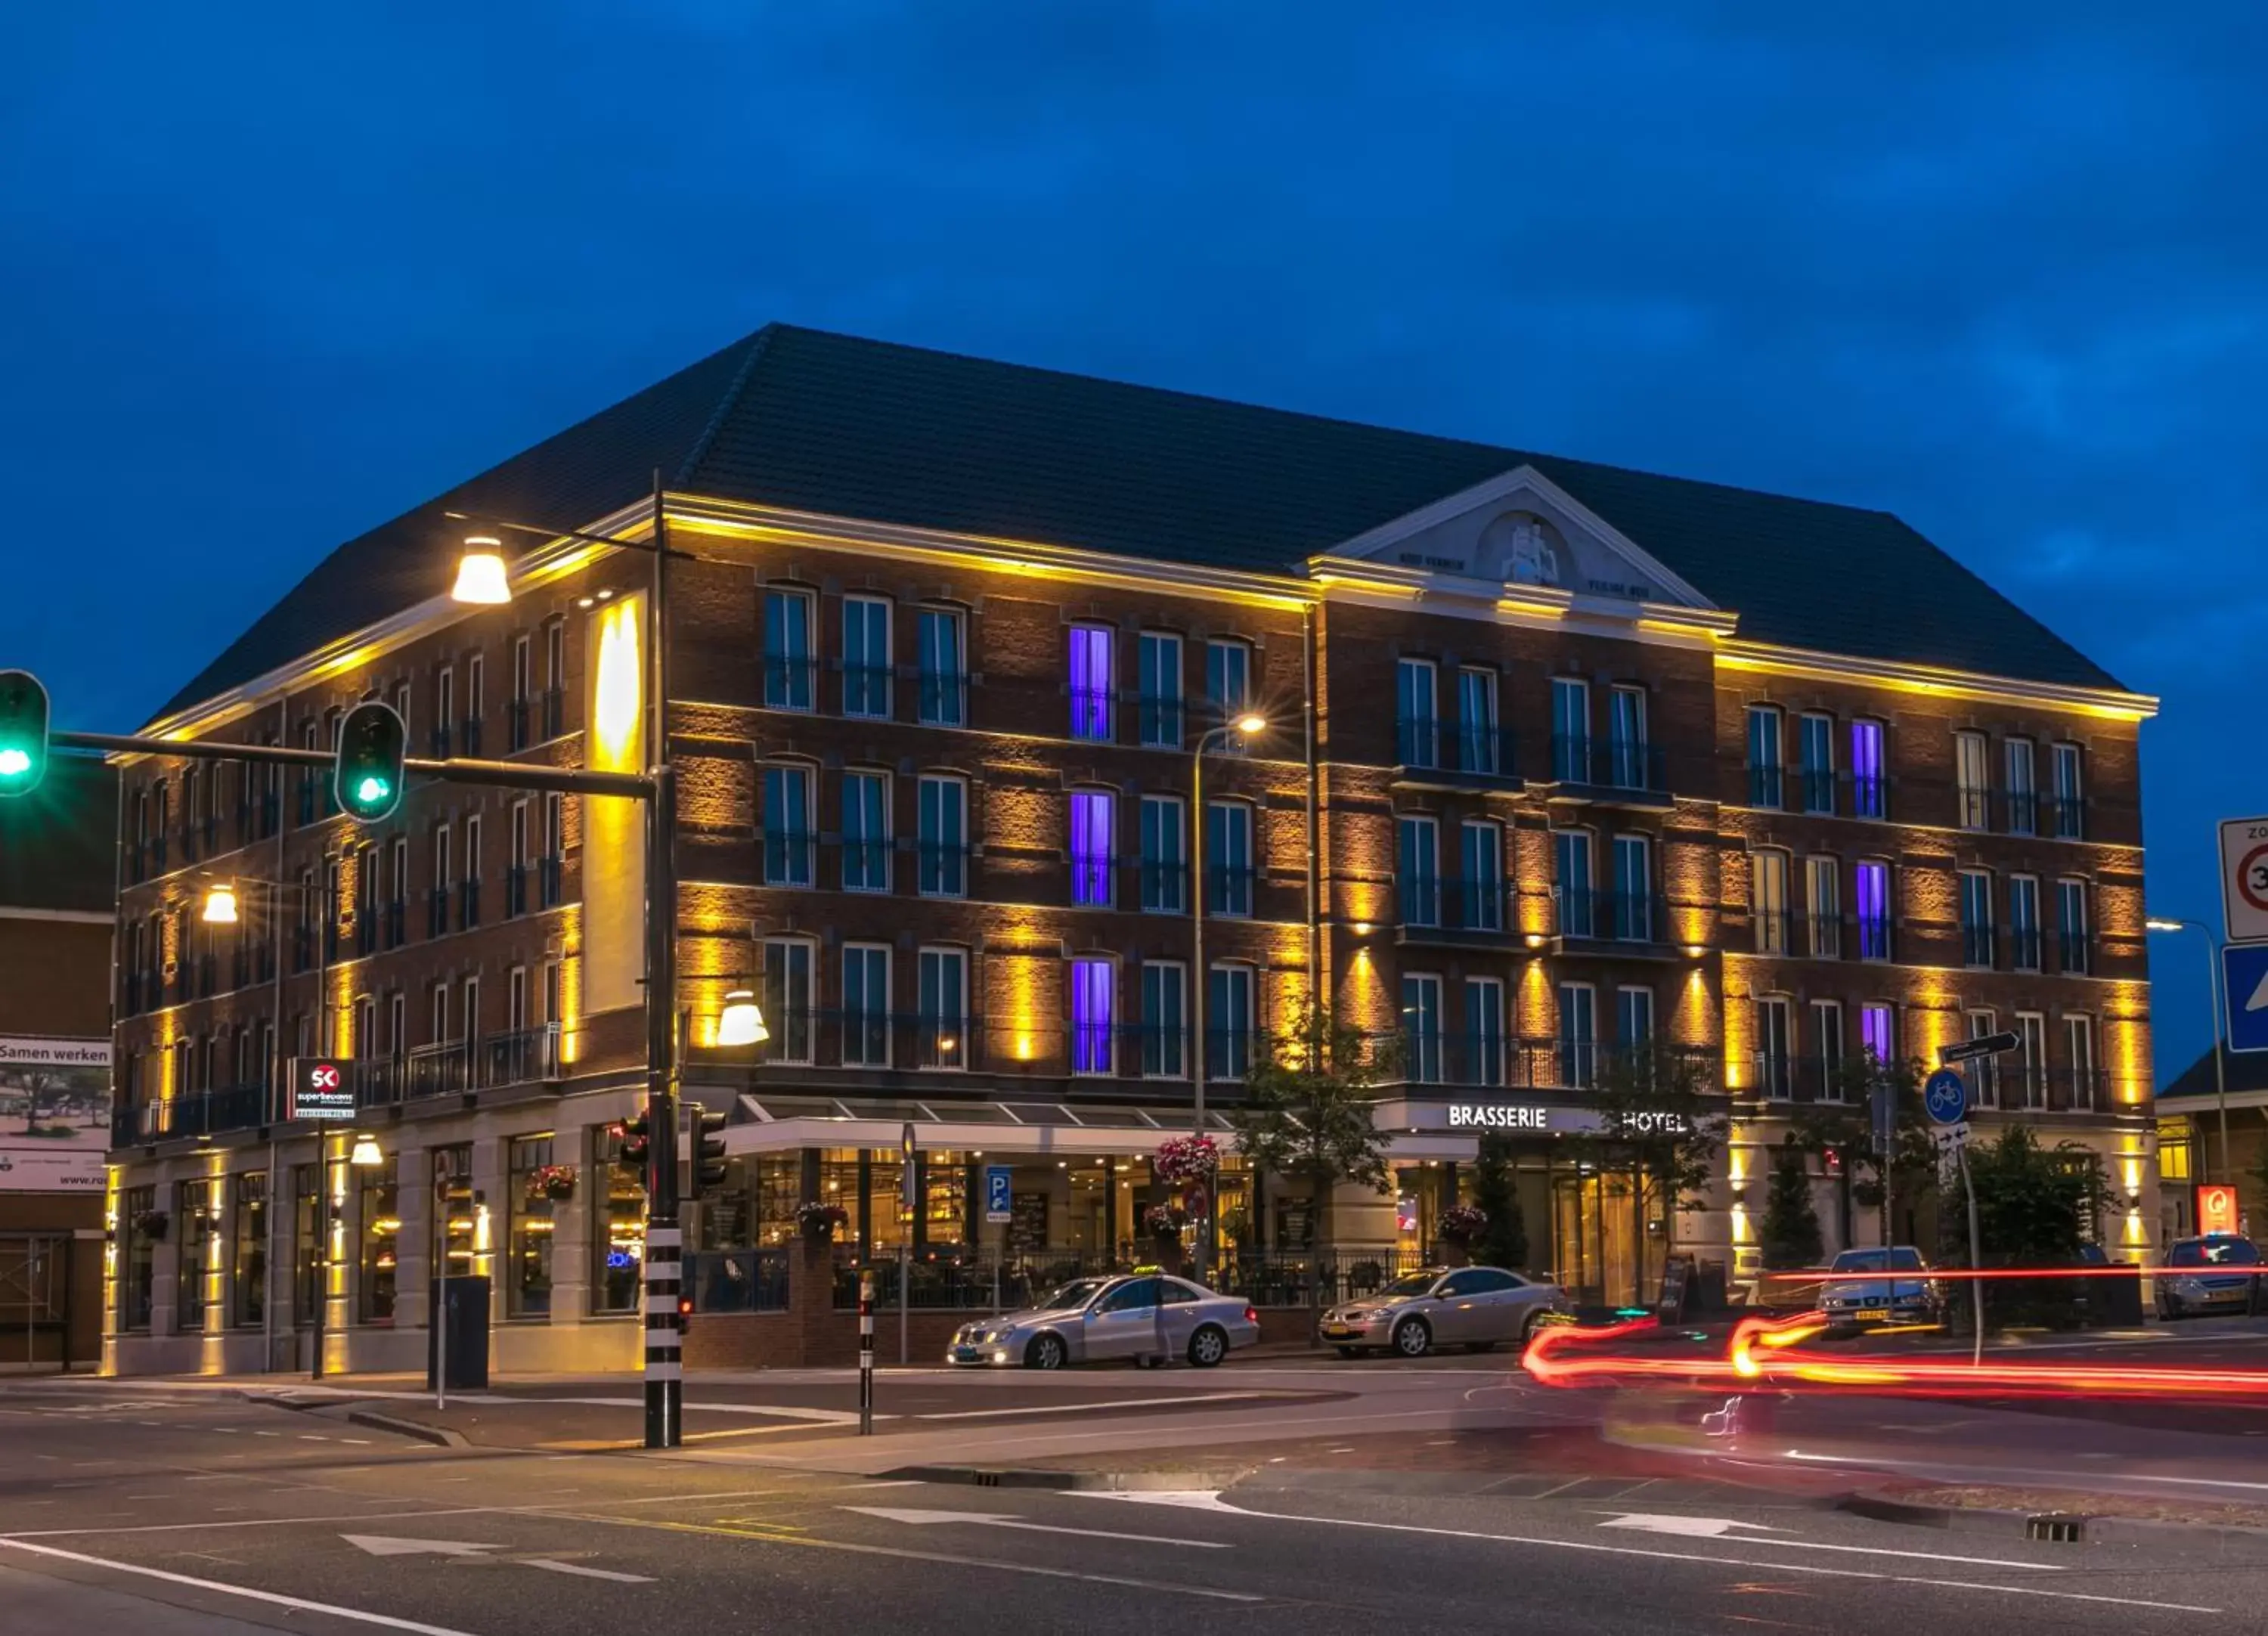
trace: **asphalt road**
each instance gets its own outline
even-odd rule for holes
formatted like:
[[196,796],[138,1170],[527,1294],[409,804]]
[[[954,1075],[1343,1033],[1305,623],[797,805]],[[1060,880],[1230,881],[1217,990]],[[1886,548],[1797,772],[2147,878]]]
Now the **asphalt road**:
[[[146,1389],[134,1382],[23,1382],[0,1389],[0,1632],[179,1632],[419,1631],[469,1636],[752,1629],[1145,1632],[1233,1620],[1240,1631],[1367,1632],[1403,1625],[1579,1632],[2023,1631],[2257,1630],[2268,1599],[2268,1553],[2171,1536],[2167,1544],[2058,1546],[1875,1523],[1816,1507],[1807,1496],[1634,1476],[1534,1473],[1447,1492],[1423,1466],[1377,1477],[1270,1460],[1224,1492],[1094,1494],[981,1488],[800,1468],[779,1452],[711,1448],[662,1457],[639,1452],[440,1448],[216,1390]],[[1120,1404],[1084,1404],[1080,1418],[1124,1429],[1189,1423],[1194,1409],[1127,1405],[1167,1378],[1128,1374],[1102,1382]],[[1469,1369],[1336,1402],[1343,1414],[1471,1392],[1492,1372]],[[813,1463],[857,1442],[828,1433],[798,1445]],[[1402,1440],[1449,1451],[1458,1434],[1421,1427]],[[1335,1405],[1305,1401],[1257,1412],[1314,1415]]]

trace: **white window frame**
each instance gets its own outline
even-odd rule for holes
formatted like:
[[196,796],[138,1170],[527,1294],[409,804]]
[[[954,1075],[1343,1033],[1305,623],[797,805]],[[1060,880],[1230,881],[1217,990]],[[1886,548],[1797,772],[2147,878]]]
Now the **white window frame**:
[[[866,767],[844,768],[839,782],[841,822],[839,855],[842,890],[866,895],[886,895],[893,891],[893,842],[891,821],[895,792],[892,775],[887,770]],[[851,864],[854,844],[850,825],[854,781],[879,785],[879,819],[880,832],[855,843],[879,859],[879,881],[851,881]]]
[[[852,593],[843,595],[837,615],[841,649],[843,716],[848,719],[885,720],[893,719],[895,674],[894,662],[894,601],[888,597],[868,593]],[[852,709],[854,674],[851,648],[852,609],[881,609],[881,652],[879,665],[871,652],[864,656],[860,668],[864,673],[880,672],[880,708],[865,708],[866,701],[861,697],[861,708]],[[858,674],[855,682],[862,695],[875,685],[872,674]],[[866,622],[862,615],[858,626],[862,646]]]
[[1504,1087],[1509,1080],[1510,1041],[1506,1026],[1506,984],[1501,978],[1491,976],[1468,976],[1463,979],[1464,1037],[1469,1056],[1462,1082],[1493,1087]]
[[[815,1061],[819,1019],[817,1002],[821,950],[816,938],[788,935],[761,938],[759,979],[770,1038],[764,1044],[764,1061],[773,1064],[811,1066]],[[802,957],[800,1007],[789,987],[792,969],[792,955],[799,952]],[[799,1050],[795,1032],[799,1027],[802,1036]]]
[[[887,1069],[894,1065],[892,998],[894,994],[894,948],[887,943],[871,940],[846,940],[841,947],[837,962],[841,999],[838,1034],[838,1062],[845,1068]],[[865,1053],[863,1038],[857,1058],[852,1055],[853,1016],[850,1003],[850,976],[852,958],[858,957],[862,966],[862,982],[871,972],[872,957],[880,956],[880,1053],[879,1061]],[[873,1015],[871,1006],[859,1013],[861,1019]]]
[[[918,896],[941,900],[960,900],[968,897],[969,879],[974,867],[969,782],[965,776],[944,772],[925,772],[918,775],[917,787],[917,879]],[[961,838],[958,844],[924,837],[920,819],[929,804],[923,799],[923,792],[932,787],[956,789]],[[935,888],[931,885],[929,870],[919,849],[924,845],[956,850],[952,866],[958,871],[959,884],[955,889]],[[941,797],[938,807],[941,821],[946,807]]]

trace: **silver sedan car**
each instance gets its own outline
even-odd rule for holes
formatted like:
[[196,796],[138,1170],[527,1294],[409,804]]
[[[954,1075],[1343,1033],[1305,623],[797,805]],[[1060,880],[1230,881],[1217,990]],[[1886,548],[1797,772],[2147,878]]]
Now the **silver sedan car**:
[[1373,1294],[1350,1301],[1327,1310],[1322,1320],[1322,1337],[1347,1358],[1365,1350],[1388,1349],[1403,1357],[1419,1358],[1439,1346],[1462,1345],[1479,1352],[1506,1342],[1525,1344],[1549,1315],[1572,1310],[1561,1288],[1491,1266],[1422,1270],[1393,1280]]
[[1027,1308],[969,1323],[957,1330],[946,1350],[946,1362],[960,1366],[1057,1368],[1074,1363],[1123,1359],[1152,1363],[1181,1357],[1199,1368],[1219,1365],[1233,1349],[1256,1344],[1259,1332],[1256,1311],[1246,1302],[1171,1276],[1146,1274],[1087,1277],[1065,1284]]

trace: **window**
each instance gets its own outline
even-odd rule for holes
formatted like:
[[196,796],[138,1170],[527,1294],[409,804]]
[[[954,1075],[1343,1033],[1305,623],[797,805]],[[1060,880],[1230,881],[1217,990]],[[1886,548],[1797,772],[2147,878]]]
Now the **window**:
[[814,689],[813,597],[807,591],[773,586],[763,593],[764,628],[764,703],[771,708],[805,711],[814,709]]
[[2014,1028],[2020,1041],[2020,1069],[2022,1078],[2022,1105],[2028,1110],[2043,1110],[2048,1107],[2045,1017],[2038,1013],[2017,1013]]
[[762,944],[762,1010],[770,1035],[762,1049],[765,1061],[779,1064],[807,1065],[813,1062],[814,944],[805,939],[766,939]]
[[1838,1102],[1845,1100],[1844,1069],[1846,1061],[1844,1009],[1839,1002],[1830,999],[1811,1001],[1811,1026],[1818,1073],[1817,1090],[1820,1099]]
[[[1970,1080],[1970,1088],[1975,1106],[1984,1109],[1998,1109],[2000,1105],[1999,1058],[1985,1057],[1975,1060]],[[1996,1013],[1989,1009],[1971,1009],[1965,1013],[1968,1035],[1971,1040],[1980,1038],[1997,1031]]]
[[1995,962],[1995,942],[1992,903],[1992,881],[1989,871],[1962,870],[1960,876],[1960,916],[1963,964],[1972,967],[1991,968]]
[[1552,777],[1558,782],[1587,782],[1589,777],[1590,747],[1589,684],[1579,678],[1556,677],[1552,679]]
[[1889,1003],[1867,1002],[1860,1006],[1860,1045],[1877,1062],[1887,1064],[1896,1060],[1894,1009]]
[[1565,1084],[1576,1088],[1590,1088],[1595,1081],[1597,1041],[1594,989],[1587,984],[1562,984],[1557,989],[1560,1066]]
[[330,1207],[322,1184],[323,1167],[315,1163],[303,1163],[293,1166],[293,1192],[291,1319],[302,1327],[313,1323],[324,1295],[323,1284],[328,1256]]
[[175,1332],[188,1334],[202,1330],[208,1294],[209,1252],[213,1228],[208,1216],[214,1209],[214,1182],[201,1178],[175,1183],[175,1227],[178,1260],[175,1290]]
[[1458,673],[1458,769],[1463,771],[1493,776],[1510,772],[1510,758],[1502,741],[1498,725],[1498,678],[1494,670],[1465,666]]
[[2089,1015],[2068,1014],[2065,1018],[2067,1058],[2071,1080],[2070,1107],[2074,1109],[2090,1111],[2097,1107],[2095,1035],[2094,1021]]
[[429,993],[429,1043],[437,1046],[447,1043],[451,1036],[449,1031],[449,986],[445,981],[433,984]]
[[2057,881],[2058,969],[2066,974],[2088,975],[2092,969],[2092,945],[2087,883],[2084,880],[2066,878]]
[[887,1067],[890,1063],[890,950],[885,945],[848,944],[843,951],[843,986],[842,1063],[843,1066]]
[[2028,835],[2037,833],[2038,801],[2036,792],[2035,748],[2030,740],[2013,737],[2003,743],[2007,776],[2007,802],[2008,833]]
[[2012,969],[2036,972],[2041,969],[2042,942],[2038,881],[2030,875],[2012,875],[2009,881],[2009,922]]
[[1641,986],[1623,986],[1616,990],[1616,1046],[1624,1052],[1635,1052],[1650,1045],[1654,1036],[1654,994],[1652,989]]
[[1617,685],[1609,691],[1609,779],[1614,788],[1638,792],[1653,788],[1657,781],[1650,776],[1646,692],[1640,688]]
[[1070,734],[1076,739],[1107,741],[1114,737],[1114,698],[1113,632],[1105,627],[1073,625],[1067,632],[1069,659]]
[[553,1162],[553,1138],[548,1133],[509,1139],[507,1186],[509,1264],[504,1276],[507,1313],[517,1319],[550,1316],[556,1203],[539,1177]]
[[1210,972],[1207,999],[1207,1078],[1216,1080],[1241,1080],[1250,1068],[1256,1021],[1254,970],[1244,964],[1215,965]]
[[1432,660],[1405,657],[1397,660],[1397,763],[1410,768],[1430,769],[1438,765],[1439,725],[1436,701],[1437,667]]
[[[433,831],[432,872],[429,899],[429,936],[440,936],[449,930],[449,895],[453,883],[452,833],[448,823],[437,824]],[[306,888],[308,882],[304,871],[298,908],[303,937],[311,895]]]
[[644,1300],[644,1223],[648,1202],[643,1170],[628,1168],[619,1162],[622,1140],[621,1125],[599,1126],[593,1131],[593,1186],[589,1205],[593,1217],[590,1234],[593,1264],[590,1287],[591,1311],[595,1314],[637,1312]]
[[543,855],[539,860],[540,900],[544,908],[555,907],[563,899],[563,872],[564,796],[554,792],[545,796],[543,813]]
[[1887,817],[1887,773],[1884,724],[1878,720],[1859,719],[1852,721],[1850,731],[1852,814],[1859,818],[1880,820]]
[[1071,962],[1071,1064],[1073,1074],[1106,1075],[1114,1072],[1115,962],[1107,957],[1079,957]]
[[1807,953],[1814,958],[1835,959],[1842,956],[1839,860],[1830,856],[1815,856],[1807,859],[1808,925]]
[[[483,860],[482,821],[477,813],[468,815],[464,822],[464,847],[463,871],[460,884],[460,929],[470,929],[480,925],[482,869]],[[333,875],[329,901],[335,906],[338,897],[335,876],[336,864],[331,866]],[[327,924],[325,934],[329,937],[335,928]]]
[[1183,743],[1182,643],[1179,634],[1145,630],[1139,634],[1138,652],[1138,741],[1145,746],[1178,748]]
[[1397,819],[1398,852],[1398,885],[1402,923],[1408,926],[1432,927],[1440,925],[1440,884],[1438,875],[1438,831],[1436,821],[1430,816],[1403,815]]
[[407,995],[397,989],[387,997],[386,1055],[397,1059],[406,1055],[409,1048],[406,1016]]
[[1595,902],[1592,866],[1592,836],[1588,830],[1565,829],[1555,831],[1554,844],[1559,932],[1562,937],[1589,938],[1595,935]]
[[1770,1099],[1785,1100],[1793,1095],[1793,1048],[1790,1003],[1784,996],[1759,996],[1755,1002],[1758,1086],[1762,1094]]
[[1502,931],[1504,916],[1503,846],[1501,826],[1492,822],[1468,820],[1461,827],[1461,879],[1458,888],[1461,927],[1469,931],[1492,932]]
[[1464,984],[1464,1008],[1468,1055],[1462,1078],[1464,1082],[1484,1087],[1502,1087],[1507,1083],[1507,1046],[1503,983],[1495,977],[1468,977]]
[[[526,800],[512,803],[508,818],[508,865],[506,877],[506,917],[525,914],[528,908],[528,867],[530,860],[529,808]],[[374,891],[357,904],[357,918],[364,917],[375,895]],[[365,874],[374,877],[374,865]]]
[[917,954],[917,994],[918,1066],[931,1069],[964,1069],[968,1065],[968,954],[963,948],[923,947]]
[[1249,917],[1254,910],[1253,809],[1242,801],[1208,802],[1207,821],[1207,913],[1219,916]]
[[557,737],[563,729],[563,701],[565,680],[565,624],[563,619],[549,620],[544,628],[546,689],[542,699],[541,737],[546,740]]
[[1863,961],[1889,961],[1891,957],[1890,866],[1884,860],[1863,859],[1854,865],[1855,914],[1859,958]]
[[967,678],[963,617],[958,610],[930,608],[919,610],[917,620],[918,720],[924,725],[955,726],[965,725]]
[[1808,713],[1800,717],[1799,752],[1801,810],[1808,813],[1831,814],[1836,810],[1834,747],[1836,724],[1831,715]]
[[1441,980],[1437,975],[1407,974],[1402,977],[1402,1023],[1408,1078],[1412,1083],[1438,1084],[1442,1080],[1441,1042]]
[[1108,791],[1077,790],[1070,796],[1070,855],[1072,903],[1078,905],[1108,907],[1114,902],[1116,797]]
[[1762,848],[1750,853],[1751,911],[1754,921],[1756,954],[1784,956],[1791,952],[1790,861],[1787,852],[1775,848]]
[[890,634],[891,603],[879,597],[845,596],[842,604],[843,714],[852,717],[887,719],[892,714],[893,674]]
[[2056,838],[2076,839],[2083,837],[2082,749],[2077,743],[2059,742],[2051,746],[2051,763],[2053,782],[2051,832]]
[[924,896],[961,897],[967,891],[968,827],[967,817],[968,794],[966,781],[951,776],[923,775],[917,785],[917,836],[918,891]]
[[1251,708],[1251,647],[1247,642],[1228,638],[1218,638],[1208,641],[1206,691],[1207,705],[1218,722],[1231,722]]
[[1178,962],[1148,962],[1142,968],[1142,999],[1143,1072],[1146,1077],[1179,1079],[1186,1076],[1185,969]]
[[1774,705],[1749,705],[1747,713],[1748,755],[1749,784],[1749,806],[1777,810],[1785,807],[1783,782],[1782,712]]
[[1955,733],[1956,823],[1963,829],[1984,829],[1990,826],[1990,781],[1987,740],[1983,733],[1964,731]]
[[350,1173],[358,1181],[358,1219],[361,1234],[359,1319],[365,1323],[391,1324],[394,1315],[400,1231],[398,1172],[398,1155],[389,1153],[379,1167],[356,1168]]
[[846,771],[842,777],[842,884],[844,890],[885,892],[889,889],[889,872],[888,777],[883,773],[870,771]]
[[1649,837],[1638,835],[1615,836],[1612,845],[1614,871],[1613,934],[1618,940],[1649,942],[1657,935],[1651,881],[1651,846]]
[[1140,802],[1140,906],[1145,911],[1178,914],[1186,910],[1186,860],[1184,855],[1184,803],[1177,796],[1144,795]]
[[480,979],[476,976],[466,976],[460,985],[460,1042],[468,1044],[480,1038],[482,1018],[480,1005]]
[[813,885],[811,814],[813,770],[805,765],[771,763],[763,771],[763,814],[764,880],[768,885],[805,887]]

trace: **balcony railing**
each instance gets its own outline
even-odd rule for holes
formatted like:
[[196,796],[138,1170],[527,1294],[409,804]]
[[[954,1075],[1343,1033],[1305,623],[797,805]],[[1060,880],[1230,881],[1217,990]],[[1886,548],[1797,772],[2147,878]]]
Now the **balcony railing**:
[[1139,906],[1144,911],[1161,913],[1186,913],[1189,908],[1187,891],[1188,869],[1185,863],[1144,859],[1138,862]]
[[527,912],[530,868],[524,865],[515,864],[508,866],[504,879],[505,893],[505,914],[507,918],[516,917]]
[[923,841],[917,843],[917,891],[925,896],[961,897],[968,894],[972,848],[965,844]]
[[1955,791],[1955,823],[1960,828],[1974,830],[1985,830],[1991,828],[1994,792],[1985,786],[1957,785]]
[[967,672],[940,672],[924,670],[917,682],[918,720],[924,725],[955,726],[966,725],[968,716],[967,696],[969,678]]
[[516,753],[527,748],[532,741],[532,703],[527,697],[511,698],[507,704],[507,748],[509,753]]
[[1507,728],[1461,724],[1455,729],[1453,741],[1454,770],[1466,777],[1484,779],[1515,779],[1519,777],[1514,733]]
[[431,755],[436,759],[447,759],[451,755],[453,737],[451,726],[447,724],[438,724],[429,732],[429,742]]
[[1137,704],[1138,743],[1149,747],[1181,748],[1184,742],[1185,704],[1180,696],[1138,695]]
[[1440,767],[1440,722],[1437,718],[1427,716],[1418,718],[1399,718],[1396,722],[1396,764],[1406,770],[1432,770]]
[[1785,805],[1785,771],[1779,765],[1751,763],[1748,769],[1748,804],[1753,807],[1773,810],[1782,809]]
[[468,876],[458,882],[460,929],[472,929],[481,925],[482,882],[478,877]]
[[766,655],[762,660],[764,704],[772,708],[807,711],[814,709],[815,660],[806,657]]
[[377,952],[380,940],[380,919],[376,904],[358,908],[355,917],[355,942],[357,956],[366,956]]
[[1553,888],[1558,934],[1562,939],[1660,945],[1669,940],[1669,925],[1666,904],[1660,894],[1609,891],[1571,891],[1564,887]]
[[539,696],[541,742],[560,737],[563,730],[563,694],[562,689],[555,687],[544,689]]
[[2058,969],[2065,975],[2093,975],[2095,969],[2095,940],[2092,933],[2085,931],[2062,930],[2057,934]]
[[2031,835],[2037,833],[2040,798],[2036,790],[2012,790],[2006,792],[2003,801],[2007,829],[2009,834]]
[[889,665],[845,664],[842,667],[842,711],[843,715],[885,720],[894,715],[893,698],[894,671]]
[[1851,1069],[1844,1059],[1801,1057],[1764,1051],[1753,1054],[1750,1091],[1767,1101],[1837,1103],[1847,1101],[1852,1090],[1848,1081]]
[[840,844],[841,886],[846,891],[880,892],[888,890],[890,884],[889,861],[893,844],[887,838],[857,838],[846,836]]
[[1893,924],[1887,916],[1860,916],[1855,922],[1855,955],[1860,961],[1886,962],[1894,960]]
[[429,888],[427,895],[427,937],[438,939],[449,932],[450,894],[446,887],[437,885]]
[[316,822],[318,809],[317,780],[313,774],[303,774],[298,786],[297,824],[300,827],[306,827]]
[[763,881],[768,885],[806,887],[814,884],[814,851],[815,837],[810,831],[781,829],[768,827],[762,831]]
[[1206,911],[1210,916],[1249,917],[1253,912],[1256,870],[1250,865],[1209,865],[1204,873],[1207,894]]
[[139,1139],[147,1141],[206,1136],[257,1128],[267,1122],[268,1092],[263,1083],[237,1085],[142,1103],[136,1109],[135,1131]]
[[1990,969],[1996,964],[1996,931],[1992,925],[1964,923],[1961,928],[1963,965],[1971,967]]
[[2036,925],[2018,925],[2008,927],[2008,943],[2012,969],[2021,971],[2035,972],[2041,969],[2043,936],[2041,928]]
[[1833,770],[1805,767],[1796,773],[1796,782],[1801,811],[1808,814],[1833,814],[1837,811],[1837,779]]
[[1808,957],[1820,959],[1841,959],[1844,953],[1844,920],[1838,914],[1805,913],[1800,917],[1800,947]]
[[1555,781],[1601,796],[1667,800],[1666,763],[1662,748],[1640,741],[1593,738],[1587,735],[1554,734],[1552,741],[1552,770]]
[[1883,820],[1889,818],[1889,779],[1881,774],[1854,775],[1851,781],[1852,800],[1852,815],[1861,819]]
[[316,963],[316,934],[314,926],[304,924],[293,927],[291,940],[292,974],[300,975],[313,969]]
[[2085,838],[2084,802],[2080,797],[2045,797],[2045,820],[2049,832],[2054,838],[2076,840]]
[[1108,689],[1072,688],[1069,689],[1069,736],[1088,741],[1108,741],[1116,737],[1115,704],[1116,695]]
[[1470,881],[1461,879],[1425,880],[1404,877],[1395,889],[1402,941],[1491,941],[1509,936],[1509,917],[1506,885],[1500,878]]
[[540,903],[542,908],[548,909],[557,906],[563,899],[563,860],[556,857],[547,857],[537,859]]

